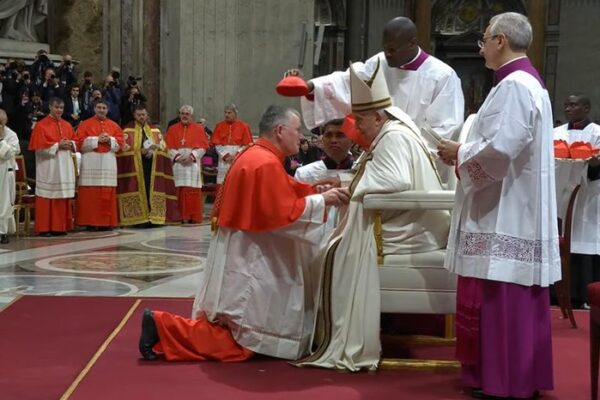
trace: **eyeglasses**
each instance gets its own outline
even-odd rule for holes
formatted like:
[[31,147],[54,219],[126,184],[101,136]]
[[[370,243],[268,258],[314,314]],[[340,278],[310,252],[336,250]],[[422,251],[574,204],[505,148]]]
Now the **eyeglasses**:
[[498,34],[488,37],[483,36],[481,40],[477,40],[477,44],[480,49],[483,49],[485,45],[488,40],[492,40],[498,37],[500,35]]

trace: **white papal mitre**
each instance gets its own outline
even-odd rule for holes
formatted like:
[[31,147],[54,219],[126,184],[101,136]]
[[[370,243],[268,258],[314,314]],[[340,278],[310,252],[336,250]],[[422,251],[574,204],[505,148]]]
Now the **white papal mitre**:
[[380,60],[378,59],[376,68],[372,76],[366,81],[360,78],[356,73],[351,63],[350,68],[350,80],[351,92],[352,112],[360,112],[384,109],[391,106],[392,102],[384,75],[380,69]]

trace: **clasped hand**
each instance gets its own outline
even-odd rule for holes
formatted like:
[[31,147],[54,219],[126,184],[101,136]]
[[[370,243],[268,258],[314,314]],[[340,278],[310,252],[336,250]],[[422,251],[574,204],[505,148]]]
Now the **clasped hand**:
[[61,139],[59,143],[59,149],[64,150],[73,150],[73,147],[72,142],[66,139]]
[[99,135],[98,140],[99,143],[106,143],[110,142],[110,136],[105,132],[104,132]]
[[325,206],[332,206],[339,207],[348,204],[350,197],[350,192],[348,188],[332,188],[322,193],[325,202]]
[[178,160],[179,163],[185,166],[193,164],[194,161],[190,154],[190,156],[183,157],[185,156],[181,156]]

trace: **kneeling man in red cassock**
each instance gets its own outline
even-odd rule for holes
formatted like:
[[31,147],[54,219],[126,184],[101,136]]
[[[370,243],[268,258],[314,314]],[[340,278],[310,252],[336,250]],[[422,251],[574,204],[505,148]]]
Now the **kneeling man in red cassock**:
[[349,198],[348,190],[301,183],[288,176],[283,165],[285,157],[299,152],[300,116],[294,109],[271,105],[262,116],[259,127],[260,137],[258,141],[243,151],[233,163],[215,203],[214,220],[217,230],[211,242],[201,286],[195,300],[191,320],[165,312],[144,310],[139,349],[145,360],[156,360],[160,351],[169,361],[216,360],[229,362],[246,360],[256,353],[287,359],[297,359],[308,354],[315,322],[318,287],[321,274],[320,263],[312,263],[319,249],[319,244],[326,241],[325,207],[348,204]]
[[193,108],[187,104],[179,109],[180,122],[173,125],[168,129],[165,141],[169,151],[169,156],[173,163],[173,172],[179,208],[183,222],[202,223],[203,214],[201,196],[201,190],[203,183],[200,162],[209,146],[207,136],[203,126],[193,121]]
[[70,200],[75,195],[75,171],[72,155],[75,151],[74,133],[71,124],[61,118],[64,110],[64,100],[54,97],[49,100],[49,115],[36,123],[32,133],[28,150],[35,151],[36,161],[36,171],[35,232],[41,236],[58,236],[65,235],[68,230],[72,229],[73,224]]
[[104,100],[99,100],[94,103],[95,116],[85,120],[79,126],[77,132],[77,144],[82,154],[76,212],[76,224],[82,226],[87,226],[89,230],[107,230],[118,225],[117,200],[116,196],[117,178],[117,167],[116,154],[124,144],[123,132],[115,122],[107,118],[108,106]]

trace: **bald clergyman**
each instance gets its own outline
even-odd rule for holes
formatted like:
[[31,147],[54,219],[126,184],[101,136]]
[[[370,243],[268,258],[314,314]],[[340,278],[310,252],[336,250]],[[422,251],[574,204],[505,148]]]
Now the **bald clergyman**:
[[[376,66],[380,63],[392,100],[393,105],[404,111],[420,129],[427,123],[438,135],[449,139],[459,132],[464,120],[464,99],[459,78],[452,68],[438,59],[428,54],[417,45],[417,30],[415,24],[407,17],[398,17],[389,21],[384,27],[382,45],[384,50],[370,58],[364,63],[355,63],[354,67],[360,78],[365,79],[373,75]],[[351,103],[349,79],[349,70],[308,80],[308,85],[314,99],[302,98],[302,111],[305,123],[310,128],[321,125],[332,119],[347,116],[351,111]],[[428,142],[428,147],[436,152],[436,144]]]

